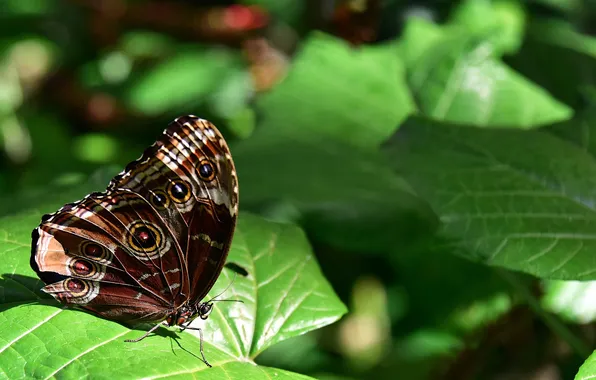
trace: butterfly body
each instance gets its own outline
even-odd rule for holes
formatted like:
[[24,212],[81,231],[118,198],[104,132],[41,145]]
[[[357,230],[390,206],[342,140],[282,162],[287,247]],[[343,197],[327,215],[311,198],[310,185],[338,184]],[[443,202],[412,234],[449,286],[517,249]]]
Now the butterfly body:
[[160,138],[137,160],[127,165],[125,170],[112,179],[105,192],[91,193],[78,202],[67,204],[53,214],[43,215],[41,224],[33,231],[31,266],[46,285],[43,290],[64,304],[83,308],[107,319],[128,323],[165,321],[168,325],[187,326],[194,317],[207,318],[213,304],[203,300],[217,279],[224,265],[233,236],[238,212],[238,182],[230,151],[220,132],[209,121],[186,115],[173,121]]

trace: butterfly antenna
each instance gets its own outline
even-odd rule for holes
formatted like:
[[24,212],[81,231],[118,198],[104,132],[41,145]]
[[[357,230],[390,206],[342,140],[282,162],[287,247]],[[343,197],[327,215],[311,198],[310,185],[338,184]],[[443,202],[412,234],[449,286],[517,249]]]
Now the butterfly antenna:
[[219,301],[224,301],[222,300],[217,300],[218,296],[219,297],[227,291],[234,282],[237,274],[235,273],[234,272],[234,276],[232,280],[224,290],[215,296],[211,298],[208,302]]
[[229,299],[219,299],[215,300],[211,300],[208,302],[237,302],[244,303],[244,301],[243,300]]

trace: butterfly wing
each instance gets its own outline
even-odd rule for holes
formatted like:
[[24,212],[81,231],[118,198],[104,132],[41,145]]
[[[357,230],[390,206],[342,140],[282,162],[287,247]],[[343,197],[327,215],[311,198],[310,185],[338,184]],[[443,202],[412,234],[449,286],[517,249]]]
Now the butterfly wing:
[[[192,140],[199,149],[180,149],[180,155],[192,158],[184,162],[196,162],[193,166],[186,166],[187,170],[194,168],[193,176],[196,180],[195,184],[198,188],[196,205],[189,224],[188,247],[187,258],[191,284],[190,305],[196,305],[205,297],[216,281],[225,263],[232,240],[236,224],[238,211],[238,182],[235,168],[229,148],[220,132],[210,122],[192,117],[180,118],[166,131],[180,140],[179,146],[187,146]],[[201,163],[210,162],[210,170],[205,170]],[[205,175],[207,171],[211,175]]]
[[164,132],[164,136],[145,152],[134,168],[130,168],[112,182],[111,188],[126,188],[138,193],[150,200],[154,207],[181,232],[178,237],[184,254],[180,260],[184,262],[187,277],[183,284],[181,292],[190,304],[195,304],[205,297],[219,275],[225,262],[235,228],[238,209],[238,183],[235,169],[229,149],[223,137],[216,127],[208,121],[192,116],[177,118]]
[[75,203],[66,205],[56,213],[44,216],[41,225],[33,231],[31,266],[47,285],[43,290],[49,293],[62,303],[79,306],[110,319],[128,322],[141,321],[155,321],[163,319],[172,308],[172,298],[181,274],[168,272],[164,267],[162,257],[177,249],[176,242],[166,224],[155,213],[145,199],[130,191],[117,191],[108,193],[94,193]]
[[63,303],[82,307],[110,319],[124,321],[157,321],[163,319],[183,304],[199,302],[208,292],[217,278],[225,261],[234,230],[238,206],[238,190],[236,174],[229,150],[219,131],[211,123],[188,115],[173,122],[158,141],[146,150],[139,159],[131,163],[111,181],[106,192],[91,194],[82,200],[65,206],[55,213],[44,217],[41,224],[33,233],[31,266],[47,285],[44,290]]

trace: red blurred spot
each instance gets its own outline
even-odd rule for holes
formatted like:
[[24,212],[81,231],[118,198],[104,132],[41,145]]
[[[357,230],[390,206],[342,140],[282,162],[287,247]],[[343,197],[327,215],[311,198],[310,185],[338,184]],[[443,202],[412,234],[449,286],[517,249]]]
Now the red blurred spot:
[[226,8],[223,17],[223,21],[226,26],[233,29],[244,30],[256,29],[263,27],[267,24],[268,20],[267,14],[261,10],[258,6],[252,6],[234,5]]
[[88,103],[88,113],[92,121],[104,122],[110,119],[115,115],[116,103],[114,99],[110,96],[106,94],[97,94],[92,96]]

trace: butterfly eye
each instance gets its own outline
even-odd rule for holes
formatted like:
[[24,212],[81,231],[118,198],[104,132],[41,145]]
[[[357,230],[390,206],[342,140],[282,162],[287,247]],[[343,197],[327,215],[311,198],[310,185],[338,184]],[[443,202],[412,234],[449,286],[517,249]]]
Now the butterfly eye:
[[151,192],[150,197],[150,203],[155,207],[159,209],[163,209],[168,207],[169,203],[169,199],[165,192],[161,190],[156,190]]
[[85,295],[89,290],[89,286],[86,281],[81,280],[77,279],[69,278],[64,281],[64,288],[70,292],[73,297],[81,297]]
[[198,172],[201,178],[206,181],[210,181],[214,179],[215,177],[215,169],[213,164],[208,160],[202,160],[199,165]]
[[148,253],[157,250],[161,243],[162,238],[159,230],[152,225],[142,222],[140,222],[130,227],[128,242],[132,249],[138,252]]
[[70,268],[73,273],[78,276],[83,277],[90,277],[94,276],[97,272],[97,268],[94,264],[82,259],[79,259],[74,261],[70,264]]
[[178,180],[179,181],[174,181],[169,184],[168,189],[168,193],[174,202],[179,203],[183,203],[187,201],[191,196],[190,188],[186,182]]
[[206,320],[211,312],[212,310],[213,304],[211,303],[201,303],[198,308],[198,313],[201,319]]
[[111,253],[108,252],[106,248],[98,244],[88,241],[84,241],[80,248],[80,251],[82,254],[84,256],[95,261],[104,262],[111,262]]

